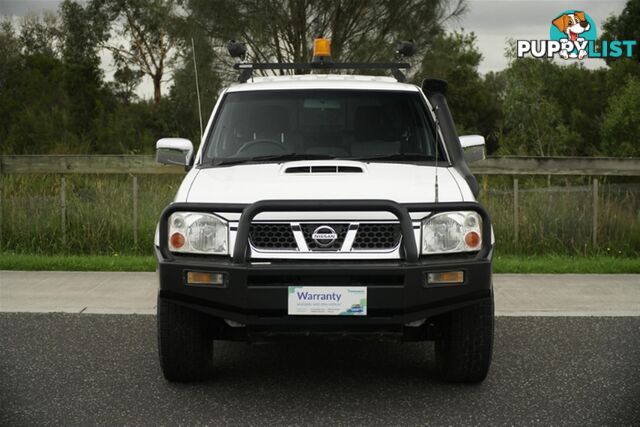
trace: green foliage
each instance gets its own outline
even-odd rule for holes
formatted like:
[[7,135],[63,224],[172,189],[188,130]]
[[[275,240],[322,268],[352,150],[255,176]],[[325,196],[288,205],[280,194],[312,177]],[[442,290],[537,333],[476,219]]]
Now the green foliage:
[[[602,39],[635,40],[640,40],[640,0],[628,0],[620,16],[612,16],[607,19],[603,26],[603,32],[601,36]],[[634,47],[636,61],[640,62],[640,49],[637,45]],[[616,62],[616,59],[612,59],[607,62]]]
[[500,154],[536,155],[541,156],[558,155],[590,156],[607,154],[602,145],[600,134],[602,116],[612,91],[606,70],[589,70],[578,64],[562,65],[546,60],[526,58],[528,59],[513,59],[508,69],[504,71],[506,84],[502,109],[504,120],[501,130]]
[[562,118],[560,105],[546,94],[547,78],[551,77],[556,72],[558,67],[549,61],[545,61],[533,59],[514,60],[509,69],[505,71],[506,88],[503,108],[504,118],[504,124],[500,146],[500,152],[506,154],[547,156],[561,154],[567,145],[572,133]]
[[621,59],[609,63],[609,67],[606,73],[606,86],[609,96],[619,91],[626,83],[631,78],[640,78],[640,62],[627,59]]
[[602,129],[603,147],[603,151],[610,155],[625,157],[640,157],[640,79],[636,78],[631,78],[621,90],[609,99],[609,104],[603,120]]
[[143,73],[139,70],[134,70],[125,65],[116,70],[114,73],[114,80],[110,85],[113,93],[119,101],[126,105],[138,99],[138,97],[135,91],[140,84]]
[[[67,94],[63,86],[65,71],[62,61],[48,53],[38,52],[22,56],[19,49],[7,55],[1,55],[3,84],[0,84],[0,111],[4,119],[0,123],[0,137],[3,152],[16,153],[30,152],[30,147],[35,147],[42,152],[54,152],[58,149],[57,145],[64,138],[69,120],[69,115],[65,113],[65,108],[61,105],[68,102]],[[18,43],[16,39],[12,40],[6,31],[3,39],[14,46]],[[72,150],[75,142],[74,138],[66,138]]]
[[640,274],[640,258],[625,258],[605,256],[576,256],[554,255],[520,256],[502,256],[498,255],[493,259],[493,273],[544,274]]
[[47,13],[41,18],[36,15],[28,15],[23,18],[21,23],[20,42],[25,52],[32,53],[53,54],[57,49],[56,42],[59,38],[58,19],[55,14]]
[[89,133],[91,129],[91,124],[94,118],[102,96],[103,74],[101,69],[97,43],[103,30],[101,26],[95,25],[89,10],[70,0],[66,0],[61,4],[60,11],[62,19],[61,33],[62,39],[63,85],[69,98],[70,122],[73,131],[81,136]]

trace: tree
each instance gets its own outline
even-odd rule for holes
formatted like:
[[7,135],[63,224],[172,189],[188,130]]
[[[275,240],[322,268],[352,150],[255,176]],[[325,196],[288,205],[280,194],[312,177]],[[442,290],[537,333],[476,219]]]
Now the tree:
[[[503,73],[507,81],[503,111],[505,117],[500,139],[501,152],[505,154],[531,154],[587,156],[607,155],[602,146],[601,134],[600,130],[602,119],[609,97],[625,83],[624,73],[631,61],[622,61],[610,64],[616,69],[615,80],[611,80],[611,72],[604,69],[588,70],[581,64],[559,65],[551,61],[531,58],[523,59],[515,59],[515,51],[510,48],[506,52],[510,61],[509,66]],[[540,129],[540,133],[531,134],[533,127]]]
[[[609,17],[603,26],[604,30],[601,39],[627,39],[640,41],[640,0],[629,0],[620,15]],[[610,93],[617,92],[622,87],[627,84],[629,77],[640,78],[640,49],[637,45],[635,48],[635,58],[631,59],[623,58],[608,58],[606,59],[609,70],[607,78],[607,87]]]
[[[612,16],[607,19],[604,24],[601,39],[634,40],[640,40],[640,0],[628,0],[622,12],[619,16]],[[636,60],[640,62],[640,49],[636,44],[634,56]],[[615,59],[607,59],[608,63],[617,61]]]
[[124,104],[129,104],[138,98],[135,90],[140,84],[143,73],[139,70],[133,70],[126,65],[119,68],[115,71],[113,76],[114,80],[109,84],[114,95]]
[[[66,153],[152,153],[155,140],[163,136],[175,135],[198,136],[197,112],[194,92],[191,63],[185,65],[183,83],[176,86],[176,96],[158,104],[137,100],[135,93],[139,80],[139,70],[133,70],[124,66],[116,71],[113,82],[105,82],[98,55],[100,44],[105,38],[108,16],[93,3],[66,1],[61,4],[56,18],[29,16],[17,26],[7,19],[0,21],[0,118],[0,150],[3,154]],[[220,80],[207,71],[213,63],[205,58],[209,46],[202,45],[198,57],[203,57],[204,69],[198,62],[203,91],[209,98],[206,103],[214,103]],[[188,59],[192,51],[188,50],[183,56]]]
[[98,44],[104,32],[104,21],[89,7],[83,7],[79,4],[69,0],[64,0],[60,7],[60,12],[62,20],[62,59],[64,66],[64,84],[67,95],[70,99],[70,104],[73,132],[86,135],[90,132],[92,121],[95,116],[97,104],[102,96],[103,80],[103,75],[98,54]]
[[611,155],[627,157],[640,157],[640,144],[637,142],[640,134],[640,79],[634,78],[630,78],[619,93],[609,98],[609,104],[603,119],[602,128],[603,148],[607,155]]
[[3,119],[0,122],[0,144],[2,153],[10,153],[14,151],[12,141],[8,140],[8,136],[15,118],[16,112],[19,108],[19,103],[16,96],[18,91],[15,83],[18,79],[21,70],[23,66],[23,60],[19,53],[21,48],[19,39],[15,32],[11,21],[7,18],[3,18],[0,22],[0,115]]
[[0,21],[0,91],[6,90],[11,73],[15,68],[20,59],[19,53],[20,51],[21,45],[20,41],[15,33],[12,23],[9,19],[4,19]]
[[3,153],[22,154],[38,152],[53,152],[61,141],[65,140],[70,145],[74,145],[74,138],[65,138],[69,114],[64,114],[68,100],[63,83],[64,67],[58,54],[47,48],[48,43],[33,43],[34,40],[44,40],[39,36],[35,37],[35,28],[41,29],[45,27],[35,19],[22,20],[16,35],[10,22],[6,21],[2,24],[0,31],[0,115],[3,119],[0,123],[0,144]]
[[[171,116],[172,126],[177,131],[177,135],[187,137],[194,141],[200,141],[200,133],[198,104],[193,57],[193,52],[189,49],[183,51],[183,57],[179,65],[175,70],[173,78],[173,84],[170,91],[170,100],[174,111]],[[222,85],[222,80],[216,69],[215,55],[210,41],[200,33],[196,31],[184,34],[185,39],[192,35],[194,40],[201,104],[204,126],[213,108]]]
[[61,32],[60,31],[58,19],[56,15],[52,13],[45,13],[42,17],[32,14],[27,15],[21,20],[20,27],[20,43],[24,53],[28,54],[35,53],[51,54],[52,55],[58,51]]
[[[123,69],[128,68],[134,72],[139,72],[149,77],[152,81],[154,89],[154,102],[159,104],[162,94],[162,85],[166,80],[168,74],[176,60],[176,40],[171,34],[171,28],[176,18],[174,0],[92,0],[91,4],[105,15],[112,24],[111,30],[113,33],[108,35],[103,42],[102,46],[112,52],[117,69]],[[126,44],[121,43],[124,39]]]
[[419,48],[425,53],[434,36],[442,32],[442,24],[448,19],[459,16],[466,10],[464,0],[449,2],[441,0],[339,0],[330,2],[319,0],[186,0],[186,8],[194,19],[211,38],[218,40],[236,39],[247,42],[252,60],[263,62],[309,62],[312,56],[311,43],[313,38],[322,36],[331,38],[333,58],[340,61],[366,62],[393,59],[393,48],[399,40],[414,39]]
[[498,72],[489,72],[483,76],[483,89],[486,94],[482,104],[476,108],[486,109],[485,118],[480,118],[480,123],[476,124],[478,131],[485,136],[487,153],[492,154],[498,151],[500,130],[502,125],[503,115],[504,96],[506,88],[506,81],[503,70]]
[[509,67],[505,72],[505,81],[506,85],[503,109],[504,118],[499,150],[500,154],[508,154],[546,156],[564,154],[569,142],[574,136],[566,125],[562,115],[562,110],[559,103],[545,93],[545,86],[549,80],[557,72],[559,67],[548,60],[529,59],[513,59]]

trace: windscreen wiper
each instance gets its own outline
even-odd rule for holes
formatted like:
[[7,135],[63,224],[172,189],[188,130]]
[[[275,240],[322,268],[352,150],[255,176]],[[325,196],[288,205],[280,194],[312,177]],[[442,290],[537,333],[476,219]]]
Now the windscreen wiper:
[[211,163],[213,166],[230,165],[246,163],[278,161],[310,160],[320,160],[335,159],[335,156],[320,154],[307,154],[285,153],[287,154],[270,155],[260,156],[249,158],[242,158],[234,159],[232,158]]
[[368,156],[358,157],[347,157],[341,158],[345,160],[365,161],[388,160],[395,160],[418,161],[433,161],[436,159],[434,155],[416,154],[406,154],[397,153],[393,154],[385,154]]

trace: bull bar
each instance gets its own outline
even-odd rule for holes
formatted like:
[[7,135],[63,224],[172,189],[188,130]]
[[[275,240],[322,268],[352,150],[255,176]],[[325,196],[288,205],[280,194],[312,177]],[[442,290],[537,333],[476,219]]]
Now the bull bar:
[[437,213],[453,211],[473,211],[479,214],[482,219],[482,247],[475,255],[476,259],[486,258],[491,250],[491,224],[488,212],[479,204],[475,202],[410,203],[402,204],[388,200],[264,200],[249,204],[209,203],[172,203],[161,213],[159,228],[160,252],[166,260],[173,260],[174,256],[168,248],[168,219],[172,213],[183,211],[205,213],[228,212],[241,214],[238,226],[232,259],[233,264],[242,265],[250,261],[250,254],[248,241],[251,222],[259,214],[263,212],[344,212],[348,211],[365,212],[389,212],[397,217],[400,224],[402,236],[402,247],[406,263],[413,264],[417,263],[420,255],[413,231],[413,226],[410,212],[428,212],[432,215]]

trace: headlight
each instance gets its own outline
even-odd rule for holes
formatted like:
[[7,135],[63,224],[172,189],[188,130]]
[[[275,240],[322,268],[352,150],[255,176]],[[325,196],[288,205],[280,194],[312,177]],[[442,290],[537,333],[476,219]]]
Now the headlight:
[[189,253],[212,254],[228,254],[228,227],[226,221],[212,214],[204,213],[176,212],[169,217],[169,249],[173,252]]
[[462,212],[445,212],[434,215],[422,221],[422,254],[448,253],[478,251],[482,245],[482,219],[478,213],[471,211],[464,211]]

